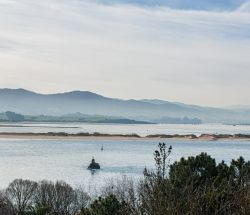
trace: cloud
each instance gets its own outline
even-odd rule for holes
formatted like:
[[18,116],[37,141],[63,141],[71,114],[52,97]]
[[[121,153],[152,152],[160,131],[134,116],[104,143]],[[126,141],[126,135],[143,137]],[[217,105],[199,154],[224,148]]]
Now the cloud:
[[212,10],[229,11],[234,10],[240,6],[242,4],[246,2],[246,0],[187,0],[137,0],[93,0],[96,2],[104,4],[130,4],[144,6],[163,6],[175,9],[202,10]]
[[242,4],[241,5],[238,9],[237,11],[240,12],[245,12],[249,13],[250,11],[250,1],[249,1],[247,2],[246,2]]
[[163,6],[135,5],[122,2],[111,4],[95,3],[87,1],[71,0],[45,0],[41,1],[25,0],[0,0],[0,76],[0,87],[21,87],[44,92],[66,91],[75,89],[88,90],[115,97],[132,98],[140,98],[147,97],[167,99],[199,104],[212,105],[243,104],[250,99],[245,92],[250,90],[249,84],[250,76],[249,70],[250,66],[249,58],[250,38],[250,14],[238,9],[231,11],[216,11],[178,10]]

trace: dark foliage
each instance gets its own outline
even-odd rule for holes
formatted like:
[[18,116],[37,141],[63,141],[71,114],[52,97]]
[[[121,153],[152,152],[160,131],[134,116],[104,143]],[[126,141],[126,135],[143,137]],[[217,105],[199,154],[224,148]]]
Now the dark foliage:
[[112,194],[104,198],[100,197],[91,204],[89,208],[83,209],[82,210],[82,215],[124,215],[129,215],[129,209],[128,205],[124,202],[119,202],[115,195]]
[[250,214],[250,162],[246,162],[242,157],[236,160],[232,160],[229,166],[223,161],[217,165],[215,160],[205,153],[200,154],[195,157],[182,158],[169,166],[169,172],[168,177],[164,178],[165,168],[167,165],[164,158],[168,157],[170,149],[166,153],[166,146],[163,144],[159,144],[159,151],[156,151],[155,156],[157,169],[155,174],[154,172],[149,173],[145,171],[145,178],[141,185],[140,193],[141,199],[141,207],[143,210],[140,214],[160,215],[161,214],[242,214]]

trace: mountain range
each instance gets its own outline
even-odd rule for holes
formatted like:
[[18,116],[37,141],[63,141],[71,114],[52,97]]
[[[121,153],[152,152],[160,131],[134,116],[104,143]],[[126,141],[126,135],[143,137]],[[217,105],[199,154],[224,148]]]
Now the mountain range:
[[205,107],[194,105],[190,105],[176,102],[172,102],[155,99],[150,99],[136,100],[132,99],[128,100],[118,99],[105,97],[89,91],[76,91],[52,94],[41,94],[23,89],[0,89],[0,112],[11,111],[22,114],[31,115],[51,115],[56,116],[73,113],[79,113],[93,115],[97,115],[121,117],[137,120],[144,120],[152,122],[159,122],[164,123],[164,119],[175,118],[182,118],[187,117],[191,119],[199,119],[206,123],[217,123],[240,124],[250,124],[250,108],[221,108]]

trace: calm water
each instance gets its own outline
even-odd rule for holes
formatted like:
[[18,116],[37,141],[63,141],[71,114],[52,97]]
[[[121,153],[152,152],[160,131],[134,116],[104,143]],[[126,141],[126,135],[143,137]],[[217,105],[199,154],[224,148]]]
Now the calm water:
[[[153,152],[157,147],[157,142],[153,141],[102,141],[86,140],[82,141],[78,140],[28,140],[0,139],[0,187],[3,188],[7,186],[9,182],[16,178],[26,178],[36,180],[47,179],[55,181],[57,179],[66,181],[74,186],[81,185],[85,185],[86,188],[94,186],[99,186],[105,183],[109,178],[120,176],[124,174],[136,178],[140,177],[145,166],[152,168],[154,167]],[[250,141],[212,141],[208,142],[204,141],[178,141],[168,140],[167,143],[173,145],[173,151],[171,157],[172,162],[182,156],[196,155],[201,152],[206,152],[210,154],[219,161],[223,159],[228,162],[232,159],[241,155],[250,160]],[[93,155],[101,165],[102,169],[93,175],[86,169]],[[104,151],[99,150],[103,144]]]
[[[178,125],[164,124],[142,125],[135,125],[113,124],[99,124],[77,123],[70,123],[64,124],[60,123],[54,124],[32,124],[27,123],[23,124],[0,124],[0,132],[65,132],[69,133],[90,132],[110,133],[117,134],[127,134],[136,133],[142,136],[145,136],[149,134],[194,134],[199,135],[203,133],[212,134],[210,133],[229,134],[241,133],[244,134],[250,134],[250,126],[239,125],[235,126],[230,125],[212,124],[190,125]],[[20,125],[22,127],[16,127]]]

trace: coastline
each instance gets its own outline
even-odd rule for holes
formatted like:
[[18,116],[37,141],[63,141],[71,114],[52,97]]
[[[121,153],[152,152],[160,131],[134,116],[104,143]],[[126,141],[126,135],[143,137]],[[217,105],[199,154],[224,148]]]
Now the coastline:
[[61,132],[59,133],[54,132],[42,133],[31,133],[33,132],[25,133],[4,132],[0,132],[0,139],[24,139],[33,140],[31,139],[40,140],[118,140],[116,141],[122,140],[129,140],[133,141],[140,140],[149,140],[147,141],[154,140],[159,141],[172,140],[185,141],[189,140],[195,141],[199,140],[200,141],[213,141],[222,140],[236,141],[234,140],[250,141],[250,134],[237,134],[233,135],[229,134],[203,134],[199,136],[193,134],[183,135],[174,134],[176,135],[155,134],[157,135],[140,136],[136,134],[113,134],[91,133],[79,133],[73,134]]

